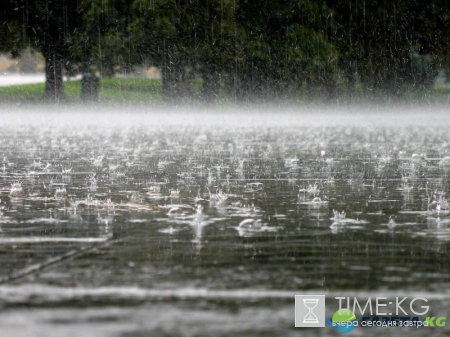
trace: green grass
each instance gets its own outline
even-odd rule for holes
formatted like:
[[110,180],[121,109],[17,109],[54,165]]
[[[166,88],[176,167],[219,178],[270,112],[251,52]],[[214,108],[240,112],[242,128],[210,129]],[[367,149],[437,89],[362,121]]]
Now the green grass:
[[5,87],[0,87],[0,101],[29,101],[36,100],[41,97],[44,89],[44,84],[28,84],[26,85],[17,85]]
[[144,92],[159,92],[162,88],[162,84],[160,80],[153,79],[139,78],[102,78],[101,83],[102,89],[107,89],[117,91]]
[[161,101],[161,93],[162,85],[161,81],[156,79],[134,78],[106,78],[101,80],[101,87],[99,97],[101,101],[118,102],[116,101],[125,102],[144,103]]
[[[161,94],[162,86],[161,81],[156,79],[136,78],[123,78],[116,77],[101,79],[101,86],[99,96],[101,102],[122,103],[147,103],[160,102],[162,98]],[[6,87],[0,87],[0,102],[38,102],[43,99],[44,83],[36,84],[18,85]],[[399,102],[450,103],[450,86],[441,86],[436,88],[430,92],[408,91],[400,98]],[[64,89],[69,102],[80,102],[81,81],[72,81],[64,83]],[[296,102],[306,102],[312,99],[319,100],[323,95],[322,90],[315,90],[318,92],[311,92],[300,86]],[[355,97],[350,101],[364,103],[362,102],[373,100],[373,93],[362,87],[357,87],[354,92]],[[198,79],[192,79],[191,84],[194,99],[200,97],[200,93],[202,88],[202,81]],[[390,96],[381,94],[376,97],[378,102],[382,103],[391,102]],[[341,102],[345,103],[346,99],[342,97]],[[223,101],[227,101],[227,97],[223,97]]]
[[[134,78],[106,78],[101,80],[101,86],[99,95],[100,101],[115,102],[121,102],[144,103],[161,101],[161,81],[156,79]],[[44,83],[36,84],[17,85],[6,87],[0,87],[0,101],[7,102],[27,102],[39,101],[43,99]],[[64,82],[64,89],[69,101],[80,101],[81,81],[77,81]]]

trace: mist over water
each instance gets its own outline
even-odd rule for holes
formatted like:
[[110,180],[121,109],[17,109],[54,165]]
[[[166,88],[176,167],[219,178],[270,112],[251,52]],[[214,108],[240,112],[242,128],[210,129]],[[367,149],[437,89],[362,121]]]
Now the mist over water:
[[[438,298],[448,292],[449,274],[450,209],[446,199],[449,187],[450,139],[445,107],[378,107],[374,106],[316,107],[183,108],[85,105],[86,106],[15,106],[4,107],[0,140],[0,306],[5,310],[0,322],[8,333],[15,329],[11,322],[26,318],[31,330],[19,328],[21,334],[43,328],[43,322],[50,322],[49,335],[58,335],[58,320],[80,327],[79,334],[120,335],[162,332],[172,335],[241,333],[247,329],[256,335],[264,331],[286,335],[298,333],[293,327],[293,294],[298,293],[318,293],[366,297],[388,294],[420,294],[430,298],[435,308],[445,310],[447,301]],[[142,330],[133,330],[150,315],[158,319],[142,324]],[[191,328],[177,330],[174,319]],[[209,321],[219,321],[202,330],[197,327]],[[35,309],[24,316],[22,305]],[[87,312],[76,308],[90,306]]]
[[341,105],[312,103],[299,105],[286,103],[235,105],[227,104],[222,106],[212,105],[179,105],[173,106],[161,104],[155,104],[149,105],[125,103],[121,104],[103,103],[94,104],[90,103],[82,104],[75,103],[67,104],[23,103],[11,104],[1,102],[2,122],[5,126],[26,125],[44,126],[57,125],[91,125],[100,128],[115,126],[133,126],[140,125],[149,127],[156,126],[210,126],[215,128],[224,126],[233,127],[244,127],[261,126],[265,128],[276,126],[282,127],[291,126],[331,126],[335,125],[354,126],[365,126],[369,127],[373,125],[390,126],[400,128],[411,125],[433,126],[438,128],[447,124],[448,105],[439,103],[433,104],[412,102],[408,104],[347,104]]

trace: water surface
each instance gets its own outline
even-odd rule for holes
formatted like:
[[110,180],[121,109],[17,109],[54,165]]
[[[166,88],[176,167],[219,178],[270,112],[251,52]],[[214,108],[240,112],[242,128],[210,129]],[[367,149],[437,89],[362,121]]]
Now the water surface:
[[[300,333],[293,326],[293,293],[349,294],[361,297],[387,293],[427,294],[437,299],[449,290],[449,268],[450,212],[446,198],[450,165],[450,136],[442,115],[430,120],[426,114],[417,114],[414,120],[403,115],[342,112],[338,115],[306,113],[262,114],[220,114],[215,116],[196,113],[140,114],[118,119],[116,114],[100,114],[92,118],[82,115],[72,115],[66,120],[53,111],[41,119],[23,112],[9,116],[0,133],[0,283],[0,304],[4,309],[2,325],[12,332],[8,321],[29,317],[37,329],[44,329],[41,316],[60,329],[82,320],[83,331],[95,327],[100,334],[111,335],[110,326],[120,335],[143,335],[149,332],[171,335],[222,334],[271,331],[271,335]],[[133,330],[146,315],[157,315],[164,323],[147,326],[143,331]],[[209,329],[200,329],[204,321],[221,321]],[[190,328],[175,328],[177,318]],[[442,299],[436,306],[446,308],[448,300]]]

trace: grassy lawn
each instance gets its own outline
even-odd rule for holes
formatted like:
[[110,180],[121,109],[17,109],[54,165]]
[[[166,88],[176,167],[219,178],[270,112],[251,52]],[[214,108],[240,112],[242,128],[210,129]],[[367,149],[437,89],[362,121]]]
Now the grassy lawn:
[[[116,102],[127,102],[140,103],[157,102],[161,100],[161,81],[156,79],[134,78],[106,78],[101,80],[101,86],[99,95],[101,101]],[[9,102],[29,102],[42,100],[44,89],[44,83],[36,84],[17,85],[6,87],[0,87],[0,101]],[[81,81],[75,81],[65,82],[64,87],[65,92],[70,101],[80,101]]]
[[101,80],[100,99],[102,101],[110,101],[131,102],[140,103],[161,101],[161,91],[162,85],[161,80],[140,78],[106,78]]
[[[105,78],[101,79],[101,86],[99,95],[102,102],[123,103],[145,103],[160,102],[162,98],[161,93],[162,85],[161,80],[141,78],[117,78]],[[36,84],[17,85],[6,87],[0,87],[0,102],[38,102],[42,100],[44,89],[44,83]],[[440,86],[427,93],[416,91],[411,91],[406,93],[400,98],[399,102],[412,102],[439,103],[450,104],[450,86]],[[80,101],[81,81],[75,81],[65,82],[64,89],[69,101],[74,102]],[[315,93],[307,92],[305,88],[299,88],[297,99],[298,102],[311,100],[315,98],[320,101],[321,96],[324,92],[319,92]],[[359,102],[370,101],[372,93],[362,88],[356,88],[353,102]],[[201,80],[195,79],[191,81],[191,87],[193,91],[194,97],[199,97],[202,86]],[[386,95],[380,94],[377,98],[378,102],[382,103],[391,102],[390,98]],[[341,102],[346,102],[344,98]]]

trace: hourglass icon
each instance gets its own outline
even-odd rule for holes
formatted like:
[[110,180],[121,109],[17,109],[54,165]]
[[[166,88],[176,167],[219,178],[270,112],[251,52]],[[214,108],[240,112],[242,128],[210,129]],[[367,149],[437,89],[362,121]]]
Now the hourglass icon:
[[320,323],[319,322],[318,317],[314,314],[313,309],[317,307],[319,300],[320,299],[302,299],[304,306],[308,309],[308,313],[304,316],[303,321],[303,323],[312,324]]

